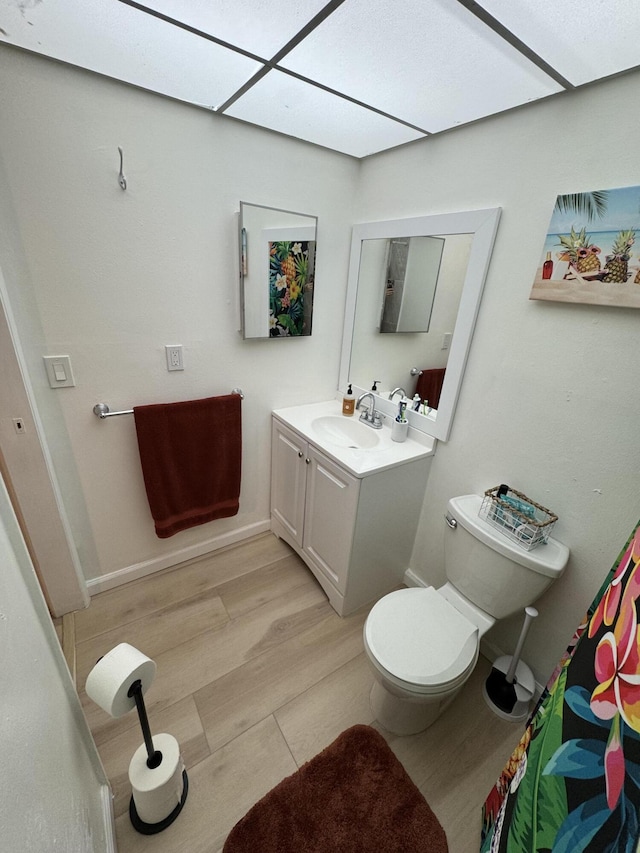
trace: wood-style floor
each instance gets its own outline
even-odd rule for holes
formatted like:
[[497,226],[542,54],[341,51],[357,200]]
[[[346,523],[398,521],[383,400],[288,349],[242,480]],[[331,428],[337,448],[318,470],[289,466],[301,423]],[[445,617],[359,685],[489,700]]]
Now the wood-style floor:
[[[118,849],[122,853],[219,852],[230,829],[258,799],[356,722],[375,725],[368,698],[372,679],[363,651],[362,632],[366,611],[340,619],[308,569],[284,542],[268,534],[208,557],[94,596],[89,609],[75,614],[76,667],[80,698],[114,792]],[[472,677],[451,707],[426,732],[410,737],[397,737],[380,729],[446,829],[450,853],[470,853],[479,849],[481,805],[520,736],[522,726],[498,719],[486,706],[480,691],[490,665],[482,657]],[[128,818],[128,763],[143,740],[135,711],[114,721],[86,696],[83,683],[97,659],[120,642],[129,642],[157,662],[157,677],[145,697],[152,733],[168,732],[178,739],[189,774],[189,796],[183,812],[171,827],[154,837],[135,833]]]

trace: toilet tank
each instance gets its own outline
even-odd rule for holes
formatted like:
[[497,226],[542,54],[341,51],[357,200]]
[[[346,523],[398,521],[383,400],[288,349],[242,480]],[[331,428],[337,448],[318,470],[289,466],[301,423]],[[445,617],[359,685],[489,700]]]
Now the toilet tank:
[[476,494],[450,498],[447,507],[445,534],[445,559],[447,579],[460,593],[484,611],[497,619],[508,617],[534,602],[563,572],[568,560],[569,548],[550,537],[548,542],[528,551],[519,546],[479,516],[482,498]]

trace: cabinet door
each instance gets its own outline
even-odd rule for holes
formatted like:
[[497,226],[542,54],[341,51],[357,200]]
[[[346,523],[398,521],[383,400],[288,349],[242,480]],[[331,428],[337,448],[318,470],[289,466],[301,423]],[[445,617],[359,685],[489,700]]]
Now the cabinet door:
[[272,442],[271,509],[272,516],[281,523],[293,540],[302,548],[304,515],[307,448],[307,444],[300,436],[273,418]]
[[308,452],[307,490],[304,539],[304,552],[341,593],[345,593],[357,509],[360,481],[346,472],[310,446]]

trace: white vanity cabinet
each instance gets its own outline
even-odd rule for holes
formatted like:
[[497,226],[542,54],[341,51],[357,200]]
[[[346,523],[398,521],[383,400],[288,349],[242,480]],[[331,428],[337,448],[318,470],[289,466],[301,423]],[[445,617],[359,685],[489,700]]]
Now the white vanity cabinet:
[[401,583],[409,562],[426,486],[431,457],[424,457],[360,477],[348,471],[313,442],[274,415],[272,425],[271,531],[287,542],[303,559],[323,588],[333,606],[340,615],[345,615],[378,598]]
[[271,511],[272,525],[277,522],[279,535],[297,550],[302,548],[303,542],[304,507],[305,503],[308,450],[308,442],[302,437],[273,418],[272,429]]

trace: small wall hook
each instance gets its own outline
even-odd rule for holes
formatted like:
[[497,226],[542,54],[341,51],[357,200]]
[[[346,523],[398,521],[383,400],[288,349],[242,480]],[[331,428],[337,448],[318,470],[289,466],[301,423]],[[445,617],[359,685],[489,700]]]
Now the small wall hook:
[[118,149],[120,156],[120,168],[118,180],[120,187],[124,192],[127,188],[127,183],[126,178],[123,172],[123,149],[118,145]]

